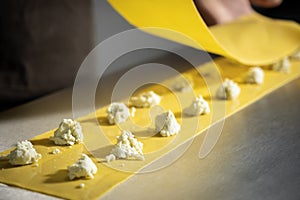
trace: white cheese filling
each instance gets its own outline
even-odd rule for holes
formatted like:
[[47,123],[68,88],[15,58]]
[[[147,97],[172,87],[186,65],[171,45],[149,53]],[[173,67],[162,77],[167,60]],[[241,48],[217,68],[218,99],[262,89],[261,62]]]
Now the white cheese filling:
[[181,127],[177,121],[172,111],[168,110],[170,111],[168,111],[157,116],[156,115],[155,124],[155,130],[161,134],[161,136],[168,137],[177,134],[180,130]]
[[262,84],[264,80],[264,74],[263,70],[259,67],[251,67],[248,71],[247,76],[246,74],[245,81],[246,83],[255,84]]
[[70,166],[68,166],[69,175],[68,173],[68,175],[70,180],[72,180],[76,178],[82,178],[80,177],[91,179],[93,179],[95,174],[97,173],[97,168],[95,164],[93,162],[86,154],[82,154],[82,156],[77,162]]
[[290,56],[290,58],[295,59],[300,59],[300,50],[297,51],[293,54]]
[[137,96],[132,97],[130,100],[131,104],[136,107],[141,108],[145,108],[160,104],[161,98],[161,97],[152,91],[150,91],[141,94]]
[[210,113],[210,108],[208,103],[201,95],[195,98],[195,99],[190,106],[185,109],[184,110],[184,114],[188,116],[196,116]]
[[172,86],[172,87],[175,91],[182,92],[189,92],[191,91],[193,86],[193,82],[191,78],[189,77],[185,78],[177,78],[174,82]]
[[123,103],[118,103],[114,102],[116,103],[111,103],[107,109],[107,117],[109,124],[118,124],[126,121],[130,115],[130,112],[128,107]]
[[225,79],[225,80],[218,89],[216,95],[218,98],[222,99],[226,99],[231,100],[235,99],[239,96],[240,92],[240,87],[234,81],[227,79]]
[[35,163],[42,157],[41,154],[37,153],[32,144],[30,141],[25,140],[25,141],[18,142],[15,150],[11,151],[9,155],[8,156],[8,162],[12,165],[25,165]]
[[129,131],[123,131],[121,135],[119,136],[117,136],[117,142],[114,146],[109,155],[107,156],[106,157],[107,162],[114,161],[112,160],[119,159],[128,159],[132,157],[136,159],[143,160],[144,160],[143,151],[143,143],[142,143],[136,139],[134,135]]
[[63,119],[61,123],[59,125],[58,129],[54,132],[54,136],[49,138],[57,145],[70,145],[70,146],[75,144],[80,143],[83,141],[83,135],[81,127],[79,123],[79,122],[76,121],[71,119]]
[[271,66],[273,71],[283,72],[288,73],[290,70],[290,64],[291,66],[289,59],[286,57],[285,56],[282,60],[278,61]]

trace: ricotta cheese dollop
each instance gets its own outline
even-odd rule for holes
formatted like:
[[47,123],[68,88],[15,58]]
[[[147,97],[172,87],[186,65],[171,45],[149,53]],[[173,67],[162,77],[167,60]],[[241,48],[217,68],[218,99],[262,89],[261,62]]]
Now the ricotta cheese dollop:
[[123,131],[121,135],[119,136],[117,136],[117,142],[114,146],[109,155],[107,156],[106,157],[107,162],[109,162],[116,159],[128,159],[132,157],[133,158],[140,160],[144,160],[143,151],[143,143],[137,140],[133,134],[129,131]]
[[114,102],[115,103],[111,103],[107,109],[107,117],[109,124],[116,124],[121,123],[126,121],[130,115],[130,113],[129,109],[124,103],[120,103]]
[[225,80],[218,89],[216,95],[219,99],[226,99],[231,100],[235,99],[239,96],[240,92],[240,88],[237,83],[229,79],[225,79]]
[[264,74],[263,70],[259,67],[251,67],[248,71],[247,76],[246,74],[245,81],[246,83],[255,84],[262,84],[264,80]]
[[98,169],[91,159],[85,154],[82,154],[81,158],[75,163],[73,165],[69,166],[68,167],[69,174],[68,175],[70,180],[72,180],[76,178],[81,178],[81,177],[85,178],[92,179],[94,178],[94,174],[96,174]]
[[295,59],[300,59],[300,50],[297,51],[290,56],[290,58]]
[[57,145],[69,145],[71,146],[75,144],[80,143],[83,141],[83,136],[82,129],[79,123],[79,122],[76,121],[71,119],[63,119],[61,123],[59,125],[58,129],[54,132],[54,136],[49,138]]
[[181,127],[178,122],[177,122],[173,112],[170,110],[168,111],[157,116],[156,115],[155,124],[155,130],[161,134],[161,136],[168,137],[176,134],[180,131]]
[[10,153],[8,156],[8,162],[12,165],[25,165],[35,163],[37,163],[40,158],[41,160],[41,154],[37,153],[32,144],[30,141],[25,140],[25,141],[18,142],[16,147],[17,148],[10,152]]
[[195,98],[195,99],[190,106],[185,109],[184,110],[184,114],[188,116],[196,116],[210,113],[210,108],[208,103],[201,95]]
[[291,66],[289,59],[286,57],[285,56],[282,60],[278,61],[271,66],[273,71],[283,72],[288,73],[290,70],[290,64]]
[[172,86],[172,87],[175,91],[182,92],[189,92],[191,91],[193,86],[193,82],[191,77],[188,77],[184,78],[177,78],[174,82]]
[[150,91],[141,94],[137,96],[132,97],[130,100],[131,104],[136,107],[141,108],[145,108],[153,106],[159,104],[161,100],[161,97],[152,91]]

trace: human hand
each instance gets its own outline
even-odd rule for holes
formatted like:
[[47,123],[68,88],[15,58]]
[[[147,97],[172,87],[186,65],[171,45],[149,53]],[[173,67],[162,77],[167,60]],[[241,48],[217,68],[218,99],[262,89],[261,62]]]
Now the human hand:
[[207,25],[211,25],[220,24],[224,23],[229,22],[241,16],[251,14],[253,11],[251,4],[256,5],[254,6],[264,7],[268,8],[277,6],[281,4],[282,0],[234,0],[236,1],[230,0],[194,0],[195,3],[200,14],[203,18]]

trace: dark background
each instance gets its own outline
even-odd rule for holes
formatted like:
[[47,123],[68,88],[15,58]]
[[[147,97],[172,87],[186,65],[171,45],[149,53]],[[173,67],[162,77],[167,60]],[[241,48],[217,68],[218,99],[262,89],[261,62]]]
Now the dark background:
[[273,8],[262,8],[254,7],[255,10],[260,13],[269,17],[273,18],[286,19],[293,20],[299,23],[300,23],[300,18],[299,1],[295,0],[283,0],[282,4],[280,6]]
[[[78,69],[83,60],[90,51],[100,42],[114,34],[132,28],[132,27],[114,11],[106,1],[96,0],[42,0],[38,1],[34,0],[0,0],[0,111],[4,110],[50,93],[57,90],[68,87],[72,85]],[[254,8],[257,11],[269,17],[294,20],[300,23],[299,10],[297,6],[297,1],[289,0],[284,0],[282,4],[278,7],[270,9]],[[144,60],[158,56],[146,53],[133,59]],[[129,62],[122,64],[129,66],[134,64]]]

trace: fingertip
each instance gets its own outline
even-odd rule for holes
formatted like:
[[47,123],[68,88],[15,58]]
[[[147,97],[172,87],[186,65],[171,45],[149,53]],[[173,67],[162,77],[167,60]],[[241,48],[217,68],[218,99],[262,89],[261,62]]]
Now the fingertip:
[[272,8],[278,6],[282,3],[282,0],[251,0],[251,3],[256,6],[261,7],[268,8]]

